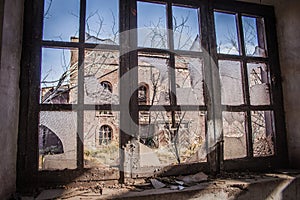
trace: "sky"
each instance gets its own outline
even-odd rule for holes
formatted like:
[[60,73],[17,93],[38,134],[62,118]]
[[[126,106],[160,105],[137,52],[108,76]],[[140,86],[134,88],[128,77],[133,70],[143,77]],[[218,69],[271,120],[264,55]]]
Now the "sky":
[[215,15],[215,20],[216,36],[218,48],[218,52],[228,54],[239,54],[239,53],[230,43],[230,39],[231,39],[238,44],[237,29],[235,18],[235,14],[229,14],[225,13],[215,12],[214,17]]
[[[43,40],[70,41],[70,38],[74,36],[78,37],[79,29],[79,0],[53,0],[51,6],[49,7],[50,0],[45,0],[44,26],[43,33]],[[118,44],[118,38],[114,38],[114,34],[118,29],[119,25],[118,21],[119,17],[118,10],[119,9],[118,0],[87,0],[86,21],[87,21],[86,30],[89,34],[102,39],[110,39],[115,40]],[[160,38],[157,35],[152,43],[150,39],[146,39],[145,36],[153,39],[153,32],[155,25],[161,20],[157,27],[159,30],[154,31],[160,33],[164,41],[167,41],[166,32],[166,6],[162,4],[158,4],[142,2],[138,2],[137,7],[138,27],[142,29],[138,31],[138,45],[148,47],[154,46],[160,48],[167,48],[167,42],[163,46]],[[183,28],[182,34],[178,34],[181,29],[176,30],[174,36],[174,43],[175,49],[188,50],[196,37],[199,33],[198,18],[198,9],[173,6],[173,17],[177,18],[178,25],[184,18],[188,19]],[[42,52],[42,79],[51,80],[56,80],[62,74],[69,63],[70,57],[70,51],[65,49],[52,49],[44,48]],[[231,14],[219,13],[215,13],[217,44],[221,44],[220,49],[221,53],[238,54],[236,50],[232,49],[228,38],[231,38],[237,42],[237,31],[236,27],[235,16]],[[246,25],[255,27],[255,18],[243,17],[244,28]],[[257,38],[254,38],[247,46],[253,50],[253,46],[257,45]],[[182,45],[186,40],[189,45]],[[112,30],[113,24],[116,27]],[[101,32],[98,31],[101,25]]]
[[[138,27],[140,28],[138,34],[138,45],[145,47],[151,47],[168,48],[168,45],[158,46],[150,42],[154,36],[153,31],[163,33],[163,39],[157,39],[158,43],[164,43],[161,41],[167,41],[167,34],[166,30],[167,26],[166,9],[166,5],[162,4],[158,4],[143,2],[138,2],[137,7],[137,11]],[[191,46],[197,35],[199,35],[198,14],[198,9],[175,6],[172,7],[173,13],[173,20],[174,42],[174,48],[182,50],[189,50]],[[183,27],[179,27],[175,30],[175,18],[178,26],[183,20],[187,19]],[[156,28],[161,28],[158,30],[154,30]],[[150,37],[144,37],[148,35]],[[189,43],[186,45],[184,44]]]
[[[215,12],[214,16],[215,18],[215,24],[217,44],[219,49],[218,52],[228,54],[236,54],[238,55],[239,53],[235,47],[234,49],[232,43],[236,43],[238,46],[238,33],[237,29],[236,18],[234,14],[230,14],[218,12]],[[258,20],[254,17],[252,17],[242,16],[242,20],[244,36],[246,51],[247,55],[252,55],[254,51],[254,46],[258,46],[257,37],[256,20]],[[233,39],[233,42],[229,41]]]

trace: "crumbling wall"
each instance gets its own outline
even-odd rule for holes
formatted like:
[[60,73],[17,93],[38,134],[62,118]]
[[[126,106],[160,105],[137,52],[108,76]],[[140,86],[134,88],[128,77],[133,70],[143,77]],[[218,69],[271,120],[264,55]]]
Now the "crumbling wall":
[[1,160],[0,169],[0,199],[4,199],[8,198],[10,194],[14,192],[16,187],[16,172],[17,150],[18,120],[19,114],[19,80],[20,66],[22,43],[21,39],[22,35],[23,0],[7,0],[0,3],[4,5],[3,14],[3,25],[0,29],[2,29],[1,48],[0,83],[0,148],[1,146],[0,153]]

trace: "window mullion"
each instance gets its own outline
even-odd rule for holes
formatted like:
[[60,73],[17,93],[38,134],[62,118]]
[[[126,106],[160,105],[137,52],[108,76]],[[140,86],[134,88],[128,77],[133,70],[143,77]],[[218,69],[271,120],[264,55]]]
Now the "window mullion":
[[120,17],[120,25],[119,29],[120,33],[120,74],[120,81],[119,83],[120,87],[119,91],[120,101],[120,138],[119,142],[120,156],[120,177],[119,181],[124,184],[125,178],[125,148],[129,141],[133,140],[138,138],[138,131],[137,127],[138,117],[138,104],[137,91],[138,87],[137,80],[137,36],[137,23],[136,0],[119,0],[120,9],[119,7]]
[[[247,62],[245,58],[246,57],[246,53],[243,28],[242,20],[242,16],[239,12],[236,16],[237,28],[238,32],[239,44],[239,50],[241,53],[243,59],[242,64],[242,80],[244,96],[244,101],[246,105],[250,106],[250,99],[249,84],[248,79]],[[246,141],[247,151],[247,157],[253,157],[253,146],[252,131],[251,112],[250,110],[247,110],[246,115],[246,124],[245,128],[246,134],[247,143]]]
[[84,157],[84,147],[83,143],[84,143],[83,139],[84,139],[83,135],[84,129],[84,111],[83,107],[84,103],[84,62],[85,52],[84,45],[83,45],[85,41],[85,28],[86,6],[86,0],[81,0],[80,3],[80,14],[79,43],[79,48],[78,69],[78,95],[77,126],[77,135],[76,139],[77,147],[77,168],[81,169],[84,168],[84,161],[83,163]]
[[[247,146],[247,157],[253,157],[253,145],[252,132],[251,111],[249,110],[247,110],[246,117],[246,127],[245,125],[246,130]],[[244,61],[242,63],[242,80],[244,95],[244,100],[246,105],[249,106],[250,106],[250,96],[249,87],[248,76],[247,67],[247,63],[248,62]]]
[[[167,5],[166,10],[167,8],[167,26],[168,44],[170,52],[169,63],[169,84],[170,88],[169,91],[170,99],[170,103],[171,105],[175,105],[177,104],[176,91],[175,64],[174,44],[173,28],[173,24],[172,3],[169,2]],[[171,119],[172,121],[172,128],[175,128],[176,126],[176,119],[175,115],[176,115],[175,111],[172,111]],[[173,134],[177,134],[179,133],[175,133]]]
[[240,13],[239,13],[237,14],[236,15],[236,21],[238,33],[239,47],[239,51],[243,58],[244,57],[246,56],[245,47],[244,35],[243,30],[242,17]]
[[170,52],[169,65],[170,70],[169,71],[170,92],[169,93],[170,97],[170,101],[171,105],[175,105],[177,104],[176,93],[176,88],[175,69],[175,62],[174,45],[173,26],[173,24],[172,3],[168,3],[166,8],[167,10],[167,26],[168,44]]
[[130,132],[126,133],[130,135],[131,144],[134,144],[135,148],[132,154],[130,165],[131,164],[130,168],[131,170],[130,176],[133,178],[134,170],[140,167],[140,162],[139,135],[139,120],[138,97],[138,62],[137,39],[137,2],[134,0],[130,0],[130,5],[129,28],[129,38],[130,42],[129,61],[129,72],[131,72],[126,74],[127,77],[129,73],[128,85],[130,86],[130,91],[129,104],[130,102],[129,111],[129,117],[125,120],[127,120],[127,124],[130,128]]
[[[211,174],[218,174],[223,166],[223,146],[222,123],[222,116],[221,95],[220,78],[218,68],[217,54],[216,47],[216,41],[214,23],[214,11],[212,3],[208,3],[208,8],[204,12],[206,23],[202,22],[204,26],[207,26],[208,33],[206,46],[208,47],[205,58],[204,73],[204,77],[206,88],[205,88],[207,108],[207,143],[208,153],[207,158],[209,163]],[[201,30],[205,30],[204,28]]]

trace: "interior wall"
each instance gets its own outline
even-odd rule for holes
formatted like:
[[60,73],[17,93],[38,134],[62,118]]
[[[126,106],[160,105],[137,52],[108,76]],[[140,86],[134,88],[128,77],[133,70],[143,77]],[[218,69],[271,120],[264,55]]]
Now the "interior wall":
[[16,172],[17,150],[18,121],[19,115],[19,78],[22,42],[21,41],[22,36],[23,6],[23,0],[8,0],[0,2],[4,5],[3,20],[1,44],[0,71],[0,148],[0,156],[1,160],[0,169],[0,199],[6,199],[16,190]]
[[242,1],[266,4],[269,5],[274,5],[277,23],[277,33],[278,37],[279,53],[282,77],[284,104],[286,123],[288,147],[290,165],[291,167],[300,169],[300,124],[298,120],[300,117],[300,108],[299,104],[300,94],[300,33],[300,0],[240,0]]

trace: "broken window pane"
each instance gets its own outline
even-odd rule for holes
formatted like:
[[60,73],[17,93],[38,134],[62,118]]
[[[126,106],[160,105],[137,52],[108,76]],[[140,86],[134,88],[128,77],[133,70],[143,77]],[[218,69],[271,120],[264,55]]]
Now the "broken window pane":
[[71,37],[78,37],[79,29],[79,0],[63,0],[65,1],[57,0],[46,0],[44,8],[44,21],[43,38],[44,40],[67,41],[71,41]]
[[221,82],[221,100],[222,104],[227,105],[240,105],[244,103],[243,96],[242,80],[241,71],[241,63],[238,61],[219,60],[219,70]]
[[92,43],[112,45],[117,45],[119,42],[119,0],[87,0],[86,24],[86,28],[85,41],[88,43]]
[[78,57],[78,50],[74,49],[59,49],[43,48],[42,51],[41,79],[40,86],[40,103],[45,104],[75,104],[77,101],[77,96],[73,95],[77,90],[77,70],[78,60],[73,58]]
[[240,54],[239,47],[238,31],[237,30],[236,17],[234,14],[230,14],[218,12],[214,12],[215,22],[216,39],[217,45],[217,52],[223,54],[229,54],[238,55]]
[[180,105],[204,105],[203,86],[204,81],[203,80],[203,60],[198,58],[194,58],[181,56],[176,56],[175,62],[176,84],[176,92],[177,104]]
[[164,48],[162,49],[168,48],[168,39],[167,35],[168,33],[166,23],[166,7],[164,4],[160,4],[144,2],[137,2],[137,12],[138,34],[138,46],[141,47],[160,48]]
[[262,18],[250,17],[243,16],[242,18],[243,28],[245,47],[245,51],[248,56],[266,57],[265,33],[264,26],[264,21]]
[[246,157],[247,155],[246,130],[245,132],[245,113],[243,112],[224,112],[222,113],[223,119],[223,123],[224,145],[224,159],[230,159]]
[[274,155],[274,141],[273,143],[274,137],[274,121],[273,112],[271,111],[252,111],[251,113],[252,129],[253,149],[253,153],[254,157],[258,157],[269,156]]
[[119,158],[119,112],[113,111],[84,111],[84,139],[83,137],[84,144],[84,166],[87,168],[97,168],[105,171],[107,178],[112,178],[118,176]]
[[248,72],[248,76],[250,95],[250,99],[251,105],[269,105],[270,103],[270,86],[269,81],[268,68],[266,64],[262,63],[248,63],[247,66]]
[[118,86],[119,82],[119,51],[97,50],[86,50],[85,53],[84,91],[84,102],[87,104],[119,104],[119,90]]
[[[173,112],[158,111],[154,112],[149,112],[143,111],[139,113],[140,135],[140,167],[159,166],[164,166],[172,164],[202,162],[206,162],[205,118],[205,112],[193,112],[189,111]],[[171,122],[173,117],[173,123]]]
[[77,124],[77,112],[63,112],[41,111],[39,117],[40,117],[39,126],[39,170],[52,170],[75,169],[77,166],[76,146]]
[[199,32],[199,18],[198,9],[192,8],[181,7],[177,6],[173,6],[172,8],[173,12],[173,23],[174,45],[174,49],[177,50],[199,51],[201,51],[201,38]]
[[138,60],[138,80],[139,84],[144,84],[149,88],[148,93],[150,94],[146,95],[150,98],[147,100],[147,105],[170,105],[169,84],[169,73],[168,60],[168,56],[161,54],[162,55],[146,54],[148,53],[142,54],[140,52]]

